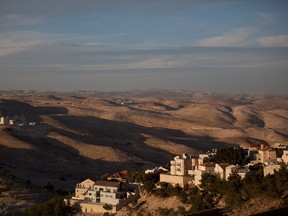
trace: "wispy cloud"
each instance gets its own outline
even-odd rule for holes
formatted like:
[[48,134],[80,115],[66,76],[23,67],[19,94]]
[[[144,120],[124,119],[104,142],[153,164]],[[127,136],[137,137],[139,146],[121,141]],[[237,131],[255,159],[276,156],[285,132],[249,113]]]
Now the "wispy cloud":
[[[96,38],[92,36],[80,35],[67,34],[55,33],[51,33],[35,31],[9,31],[0,33],[0,57],[3,56],[19,53],[29,49],[40,48],[55,48],[59,47],[72,48],[89,48],[92,50],[95,48],[99,49],[100,48],[116,47],[116,44],[107,44],[98,42]],[[123,37],[124,33],[116,34]]]
[[279,35],[277,36],[261,37],[256,40],[264,47],[288,47],[288,35]]
[[0,26],[5,27],[21,25],[32,25],[39,24],[45,22],[44,19],[37,17],[38,18],[27,15],[17,14],[5,14],[7,15],[0,16]]
[[34,46],[36,46],[40,44],[51,43],[52,43],[62,38],[62,40],[65,38],[64,35],[51,33],[45,33],[33,31],[10,31],[8,32],[4,32],[0,34],[0,50],[1,48],[0,56],[4,56],[12,54],[21,52]]
[[267,13],[260,12],[255,15],[259,16],[262,20],[262,22],[267,25],[273,25],[277,23],[278,21],[279,15],[278,15]]
[[203,39],[195,43],[195,45],[203,47],[242,47],[251,44],[250,37],[256,30],[255,28],[251,27],[247,27],[245,28],[240,28],[234,29],[231,31],[227,33],[217,36],[215,36]]
[[143,60],[139,59],[137,60],[119,63],[107,64],[100,64],[102,63],[96,64],[58,64],[46,65],[45,67],[59,70],[70,71],[91,71],[112,70],[120,70],[141,69],[145,69],[176,68],[180,68],[184,66],[186,62],[178,59],[165,57],[158,57],[156,58],[145,59]]

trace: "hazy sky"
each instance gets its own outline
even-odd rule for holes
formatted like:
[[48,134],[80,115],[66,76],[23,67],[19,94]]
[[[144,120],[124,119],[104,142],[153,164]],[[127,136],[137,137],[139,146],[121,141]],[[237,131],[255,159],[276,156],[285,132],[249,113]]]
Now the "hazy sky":
[[0,89],[26,89],[63,91],[82,90],[101,90],[105,91],[159,88],[259,94],[288,94],[288,0],[282,0],[48,0],[0,0]]

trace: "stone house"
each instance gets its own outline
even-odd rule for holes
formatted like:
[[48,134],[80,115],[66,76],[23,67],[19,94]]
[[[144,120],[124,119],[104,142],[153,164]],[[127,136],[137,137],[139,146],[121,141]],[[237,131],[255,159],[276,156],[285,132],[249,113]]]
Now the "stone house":
[[277,157],[276,154],[276,150],[269,147],[264,147],[262,144],[261,149],[258,150],[258,154],[256,154],[256,161],[254,162],[258,163],[271,162],[276,161]]

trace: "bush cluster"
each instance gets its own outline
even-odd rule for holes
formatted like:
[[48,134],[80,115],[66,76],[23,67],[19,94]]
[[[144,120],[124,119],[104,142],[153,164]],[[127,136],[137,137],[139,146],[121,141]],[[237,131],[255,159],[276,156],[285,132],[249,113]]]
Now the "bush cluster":
[[150,173],[148,174],[132,171],[129,174],[128,178],[129,182],[132,182],[143,183],[144,189],[149,192],[150,192],[155,188],[155,184],[160,181],[160,174],[158,173]]
[[9,216],[52,216],[50,215],[57,216],[71,216],[73,215],[72,208],[68,205],[66,205],[64,201],[64,197],[58,196],[48,201],[34,206],[22,212],[18,212],[10,214]]
[[203,190],[202,189],[203,193],[208,193],[212,198],[211,200],[213,204],[217,204],[217,202],[220,198],[224,198],[227,206],[231,208],[235,208],[240,206],[244,202],[252,198],[262,197],[275,198],[282,198],[286,191],[288,191],[288,172],[286,166],[283,164],[280,170],[272,175],[268,175],[264,177],[261,171],[255,175],[251,176],[241,179],[239,175],[235,174],[231,175],[228,179],[228,181],[222,180],[216,177],[211,174],[204,174],[202,177],[202,181],[200,186]]
[[224,147],[226,148],[217,149],[216,155],[211,160],[217,163],[225,163],[232,164],[237,165],[235,164],[244,165],[248,163],[249,163],[249,158],[246,157],[247,154],[243,148],[232,148]]
[[[256,174],[243,179],[237,174],[232,174],[228,179],[228,181],[222,180],[214,175],[208,173],[203,175],[200,188],[196,187],[189,188],[187,192],[177,185],[175,187],[167,183],[160,183],[161,188],[156,188],[154,187],[156,179],[143,175],[144,185],[151,185],[148,191],[161,198],[173,196],[177,196],[181,201],[183,203],[191,205],[189,213],[213,208],[218,204],[221,199],[224,199],[228,208],[237,208],[244,202],[250,199],[259,197],[278,198],[288,199],[284,197],[285,194],[288,190],[288,172],[286,166],[283,164],[280,170],[273,175],[263,176],[263,169],[261,165],[255,165],[253,168]],[[168,215],[176,215],[179,213],[166,208],[159,208],[159,214]]]

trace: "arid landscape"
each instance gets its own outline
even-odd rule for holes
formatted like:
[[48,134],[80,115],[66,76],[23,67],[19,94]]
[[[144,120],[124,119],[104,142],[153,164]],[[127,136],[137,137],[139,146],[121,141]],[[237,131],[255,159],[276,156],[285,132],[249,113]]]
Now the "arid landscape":
[[259,143],[272,146],[276,143],[288,143],[288,101],[286,97],[260,97],[244,95],[231,95],[181,91],[149,90],[151,91],[136,91],[116,93],[90,92],[54,93],[35,93],[25,96],[13,94],[2,93],[0,107],[3,116],[8,115],[24,115],[27,121],[34,121],[39,123],[34,126],[29,126],[1,128],[0,151],[0,161],[2,166],[16,176],[40,186],[48,182],[55,184],[55,189],[59,188],[71,191],[77,181],[87,177],[99,178],[103,175],[124,169],[142,170],[157,164],[167,164],[172,156],[186,152],[193,155],[198,153],[225,146],[246,146],[252,143]]
[[126,0],[62,0],[52,1],[30,0],[15,0],[0,2],[0,216],[36,216],[43,215],[64,216],[93,214],[143,216],[188,215],[208,210],[211,214],[248,215],[272,210],[287,211],[288,207],[288,71],[288,1],[280,0],[229,1],[193,0],[148,0],[144,1]]

